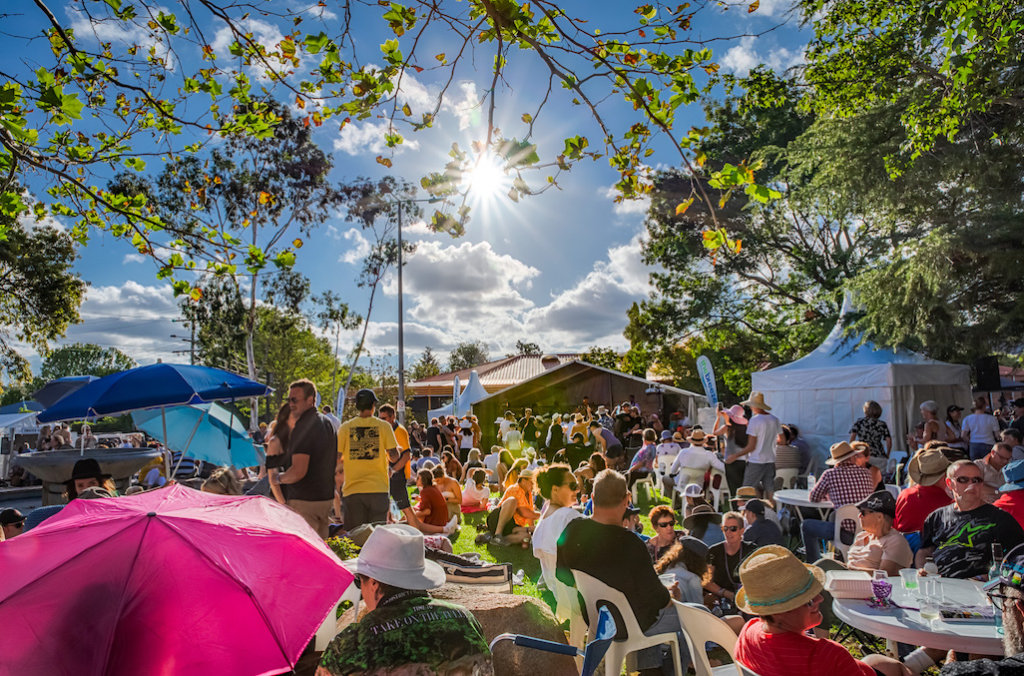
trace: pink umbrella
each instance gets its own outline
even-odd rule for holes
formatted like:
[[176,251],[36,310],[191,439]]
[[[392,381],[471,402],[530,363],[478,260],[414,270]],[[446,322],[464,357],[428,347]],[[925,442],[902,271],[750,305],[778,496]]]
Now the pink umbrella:
[[114,499],[76,500],[38,527],[0,545],[0,674],[94,675],[109,674],[208,674],[250,676],[279,673],[293,669],[302,651],[354,578],[300,516],[267,498],[212,495],[175,485],[163,489]]

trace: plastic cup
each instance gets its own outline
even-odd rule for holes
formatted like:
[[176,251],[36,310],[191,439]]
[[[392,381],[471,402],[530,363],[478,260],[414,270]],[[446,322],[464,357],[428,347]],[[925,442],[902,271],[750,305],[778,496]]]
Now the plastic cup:
[[918,569],[908,568],[899,570],[903,588],[907,590],[913,590],[918,588]]
[[671,587],[671,585],[675,583],[676,579],[674,574],[668,573],[663,574],[659,574],[658,577],[661,583],[666,587]]
[[939,619],[940,601],[939,595],[940,591],[938,579],[930,577],[924,577],[921,583],[921,593],[919,598],[920,612],[921,618],[929,623]]

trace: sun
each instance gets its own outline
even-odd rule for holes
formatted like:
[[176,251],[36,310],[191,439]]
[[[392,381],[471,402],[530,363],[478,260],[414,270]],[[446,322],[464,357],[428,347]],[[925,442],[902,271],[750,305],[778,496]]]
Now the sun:
[[488,153],[478,157],[470,170],[464,175],[463,186],[467,190],[471,201],[482,205],[495,203],[502,196],[508,193],[512,185],[512,179],[505,171],[503,163],[492,154]]

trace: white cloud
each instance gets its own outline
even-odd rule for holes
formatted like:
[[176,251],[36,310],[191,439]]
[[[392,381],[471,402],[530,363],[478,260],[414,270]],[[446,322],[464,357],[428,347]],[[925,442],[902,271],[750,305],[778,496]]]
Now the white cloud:
[[188,358],[173,354],[174,350],[187,349],[187,344],[169,337],[173,333],[181,333],[183,328],[170,320],[179,316],[179,309],[169,285],[146,286],[129,279],[121,286],[92,286],[87,289],[85,300],[80,309],[82,323],[72,326],[63,342],[84,342],[119,348],[140,363],[150,363],[159,358],[167,362],[182,361]]
[[420,146],[418,140],[404,137],[404,142],[395,148],[387,148],[384,137],[391,127],[387,121],[359,123],[351,122],[344,126],[339,135],[333,142],[333,148],[354,156],[363,156],[367,153],[400,152],[405,149],[412,150],[418,150]]
[[740,43],[726,51],[721,60],[721,66],[727,70],[739,76],[746,76],[748,72],[763,63],[775,71],[782,71],[804,62],[804,56],[801,51],[780,47],[769,52],[765,55],[759,52],[755,44],[757,39],[753,36],[746,36],[740,39]]
[[351,247],[340,256],[339,261],[351,264],[359,263],[364,258],[371,252],[371,244],[359,229],[355,228],[351,228],[343,234],[344,239],[351,243]]
[[[775,17],[789,12],[794,6],[794,0],[761,0],[756,11],[748,14],[748,16],[753,17],[763,16],[764,17]],[[745,7],[741,10],[747,14]]]
[[[283,40],[284,36],[276,25],[254,18],[247,18],[237,22],[237,26],[243,31],[252,35],[252,40],[260,44],[269,52],[277,52],[279,43]],[[218,58],[233,58],[230,53],[230,46],[236,39],[230,27],[224,27],[215,32],[211,47]],[[294,69],[300,73],[303,69],[303,56],[305,52],[300,51],[295,52],[300,61],[297,67],[287,62],[282,62],[275,58],[268,58],[269,65],[276,71],[282,72]],[[251,65],[247,69],[257,81],[267,81],[271,79],[268,75],[268,67],[254,59]]]
[[[627,216],[635,214],[645,215],[649,210],[651,201],[648,195],[638,199],[631,199],[614,202],[613,207],[614,213],[621,216]],[[610,200],[614,200],[618,193],[614,186],[610,186],[604,191],[603,196]]]
[[[174,71],[176,66],[176,60],[167,42],[158,40],[156,32],[143,25],[124,22],[116,20],[94,21],[84,12],[69,6],[66,10],[76,37],[91,35],[98,41],[126,45],[138,45],[144,48],[141,53],[146,53],[150,47],[155,48],[155,55],[163,59],[167,70]],[[162,6],[155,6],[147,10],[155,19],[160,13],[173,14],[171,10]],[[147,20],[143,16],[142,23]]]

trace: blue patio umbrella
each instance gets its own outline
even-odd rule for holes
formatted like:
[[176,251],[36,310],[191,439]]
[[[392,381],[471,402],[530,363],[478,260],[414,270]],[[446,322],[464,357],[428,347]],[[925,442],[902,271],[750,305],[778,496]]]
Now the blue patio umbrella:
[[180,451],[182,455],[219,465],[233,465],[237,467],[255,466],[263,461],[241,420],[225,407],[217,403],[200,403],[191,405],[134,411],[130,413],[137,428],[156,438],[160,438],[166,424],[166,437],[165,444],[170,450]]
[[64,397],[92,382],[98,379],[96,376],[88,375],[82,376],[68,376],[52,380],[47,383],[39,390],[32,395],[35,400],[41,404],[43,408],[48,408]]
[[120,372],[98,379],[65,397],[38,415],[40,422],[93,419],[109,415],[117,415],[140,409],[192,404],[269,395],[270,387],[224,370],[200,366],[157,363]]

